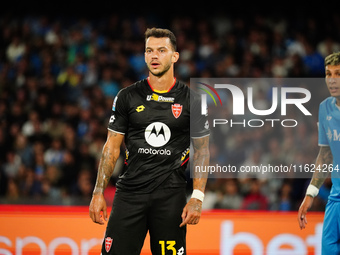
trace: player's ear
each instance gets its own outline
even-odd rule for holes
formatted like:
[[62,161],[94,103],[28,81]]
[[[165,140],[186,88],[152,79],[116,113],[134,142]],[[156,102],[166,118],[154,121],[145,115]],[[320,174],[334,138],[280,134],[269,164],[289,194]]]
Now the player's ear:
[[172,62],[175,63],[178,61],[179,57],[179,52],[174,52],[172,58]]

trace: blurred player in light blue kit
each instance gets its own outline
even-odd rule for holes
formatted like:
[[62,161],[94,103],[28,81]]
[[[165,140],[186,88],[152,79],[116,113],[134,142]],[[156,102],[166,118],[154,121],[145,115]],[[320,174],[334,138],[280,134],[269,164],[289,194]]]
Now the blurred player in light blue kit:
[[304,229],[307,223],[306,214],[308,209],[312,206],[313,198],[317,195],[320,188],[331,171],[332,187],[328,200],[324,218],[322,241],[322,254],[340,254],[340,166],[340,52],[329,55],[325,59],[325,78],[327,86],[331,96],[325,99],[319,106],[319,121],[318,125],[319,129],[318,143],[320,147],[320,150],[316,160],[316,167],[310,184],[307,189],[305,197],[298,211],[298,220],[300,228]]

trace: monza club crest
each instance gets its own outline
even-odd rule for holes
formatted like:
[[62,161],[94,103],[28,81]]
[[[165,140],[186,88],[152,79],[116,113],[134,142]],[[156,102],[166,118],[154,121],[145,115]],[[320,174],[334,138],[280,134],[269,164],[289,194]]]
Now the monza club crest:
[[183,106],[180,104],[173,104],[171,105],[172,111],[173,114],[176,119],[181,115]]
[[110,237],[106,237],[105,240],[105,249],[107,253],[110,251],[112,245],[113,239]]

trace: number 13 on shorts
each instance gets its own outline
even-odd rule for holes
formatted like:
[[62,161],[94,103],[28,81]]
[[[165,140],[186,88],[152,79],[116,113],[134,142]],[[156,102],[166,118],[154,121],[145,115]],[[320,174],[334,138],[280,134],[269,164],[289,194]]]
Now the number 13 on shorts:
[[[175,248],[176,241],[166,241],[160,240],[159,243],[161,247],[161,254],[163,255],[167,254],[164,252],[167,250],[172,251],[172,255],[183,255],[184,253],[184,249],[182,246],[177,252]],[[168,246],[165,246],[166,245]]]

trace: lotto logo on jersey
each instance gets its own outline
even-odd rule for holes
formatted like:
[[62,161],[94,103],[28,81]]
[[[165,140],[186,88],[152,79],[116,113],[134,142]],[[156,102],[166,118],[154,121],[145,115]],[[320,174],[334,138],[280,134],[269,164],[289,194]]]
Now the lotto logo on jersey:
[[113,123],[115,120],[115,116],[113,114],[110,118],[109,123]]

